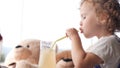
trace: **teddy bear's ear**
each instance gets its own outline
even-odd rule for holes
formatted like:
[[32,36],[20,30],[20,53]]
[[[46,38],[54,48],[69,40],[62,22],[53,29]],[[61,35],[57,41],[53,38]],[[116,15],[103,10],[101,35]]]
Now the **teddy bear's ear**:
[[61,59],[65,59],[65,60],[69,59],[73,59],[71,57],[71,51],[70,50],[67,50],[57,53],[56,58],[56,62],[60,61]]

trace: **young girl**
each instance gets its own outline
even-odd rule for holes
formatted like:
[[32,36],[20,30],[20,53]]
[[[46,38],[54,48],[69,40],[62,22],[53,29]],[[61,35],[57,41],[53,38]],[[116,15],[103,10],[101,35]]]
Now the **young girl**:
[[83,33],[86,38],[90,38],[94,36],[95,36],[99,39],[97,43],[96,43],[85,51],[82,46],[81,38],[79,37],[78,32],[75,28],[71,28],[66,31],[66,35],[71,39],[72,45],[72,51],[71,51],[73,63],[74,63],[74,68],[93,68],[97,65],[98,65],[102,68],[117,68],[120,63],[120,37],[119,39],[115,33],[116,31],[120,31],[120,6],[118,1],[116,0],[83,0],[81,4],[80,11],[80,15],[82,19],[80,23],[80,29],[81,33]]

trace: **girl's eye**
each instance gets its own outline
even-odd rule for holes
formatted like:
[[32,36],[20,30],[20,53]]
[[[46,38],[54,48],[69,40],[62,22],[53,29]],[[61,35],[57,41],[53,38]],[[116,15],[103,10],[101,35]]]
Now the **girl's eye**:
[[86,16],[83,16],[83,19],[86,19]]
[[81,19],[82,20],[86,19],[86,16],[82,16]]

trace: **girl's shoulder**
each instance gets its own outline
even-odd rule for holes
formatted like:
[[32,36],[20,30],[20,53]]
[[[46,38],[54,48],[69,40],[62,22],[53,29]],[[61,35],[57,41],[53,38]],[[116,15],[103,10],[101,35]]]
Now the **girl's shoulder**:
[[101,41],[104,43],[115,43],[120,44],[120,38],[116,35],[111,35],[109,36],[108,36],[100,38],[98,42],[102,42]]

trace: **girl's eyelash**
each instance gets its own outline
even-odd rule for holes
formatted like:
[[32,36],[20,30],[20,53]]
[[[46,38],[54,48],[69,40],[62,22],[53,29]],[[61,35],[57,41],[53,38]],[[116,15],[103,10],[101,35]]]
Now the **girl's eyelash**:
[[86,17],[85,16],[81,16],[81,18],[83,21]]
[[83,19],[87,18],[85,17],[84,15]]

